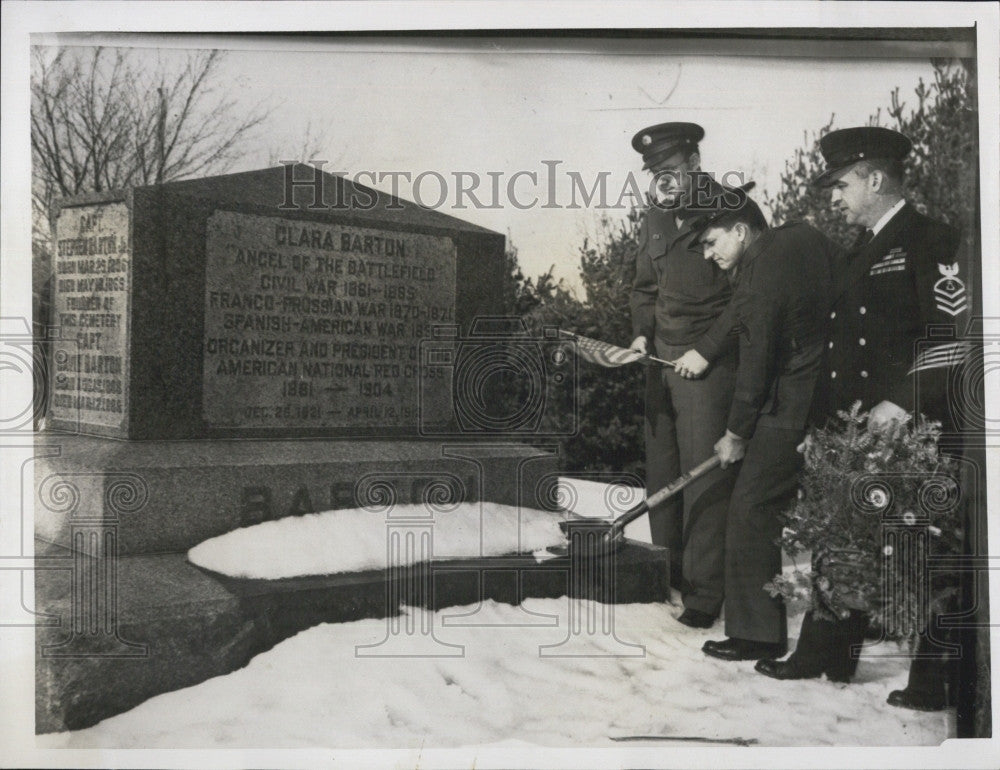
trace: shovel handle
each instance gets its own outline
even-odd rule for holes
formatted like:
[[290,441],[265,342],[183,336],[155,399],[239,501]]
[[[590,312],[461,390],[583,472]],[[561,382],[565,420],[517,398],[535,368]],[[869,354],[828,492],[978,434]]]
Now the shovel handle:
[[650,508],[660,504],[680,491],[692,482],[719,466],[721,460],[717,455],[713,455],[669,484],[614,520],[610,534],[613,539],[621,533],[625,526],[648,512]]
[[662,489],[647,498],[646,504],[649,508],[660,504],[674,495],[692,482],[719,466],[721,461],[718,455],[714,455],[679,477]]

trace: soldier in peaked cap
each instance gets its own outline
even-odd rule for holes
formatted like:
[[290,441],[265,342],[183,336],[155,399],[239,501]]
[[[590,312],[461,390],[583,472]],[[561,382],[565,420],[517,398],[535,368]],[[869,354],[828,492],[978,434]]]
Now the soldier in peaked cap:
[[[894,165],[897,178],[903,175],[902,162],[912,149],[912,143],[905,135],[890,129],[872,126],[866,126],[831,131],[820,138],[820,147],[827,167],[811,182],[815,186],[826,188],[833,187],[839,178],[861,161],[874,161],[884,166]],[[853,223],[852,217],[848,217],[848,222]]]
[[704,129],[697,124],[684,122],[670,122],[649,127],[637,133],[632,140],[632,148],[643,156],[643,169],[653,173],[659,196],[657,202],[661,207],[676,210],[684,206],[681,197],[687,186],[687,175],[699,171],[700,158],[699,143],[704,137]]
[[698,124],[686,122],[669,122],[652,126],[639,131],[632,139],[632,148],[643,156],[644,170],[654,167],[657,163],[670,157],[679,151],[697,152],[699,143],[705,136],[705,130]]
[[823,350],[826,313],[837,247],[816,229],[804,223],[790,223],[770,229],[757,204],[740,188],[724,188],[716,184],[711,198],[721,203],[697,218],[692,234],[705,256],[731,275],[734,288],[726,325],[739,329],[739,356],[735,387],[724,432],[720,433],[714,448],[725,466],[738,462],[738,474],[727,513],[725,548],[725,641],[706,641],[702,651],[713,657],[733,661],[785,654],[787,642],[785,605],[763,588],[781,568],[781,552],[776,542],[782,532],[780,515],[794,497],[802,458],[796,450],[804,435]]
[[[966,264],[956,256],[961,241],[956,230],[917,211],[903,196],[903,160],[911,150],[911,140],[896,131],[875,127],[860,127],[831,132],[819,140],[827,167],[814,182],[830,190],[831,205],[845,216],[848,223],[866,227],[835,277],[824,363],[810,421],[820,426],[838,410],[848,410],[856,400],[870,413],[869,428],[877,431],[914,412],[942,421],[946,432],[952,428],[946,390],[950,368],[960,363],[970,345],[954,336],[937,344],[916,344],[927,339],[929,325],[947,325],[963,333],[969,318]],[[869,619],[858,611],[839,621],[822,620],[810,612],[805,617],[795,653],[786,661],[760,660],[756,670],[779,680],[816,677],[824,673],[832,680],[849,681],[856,668],[858,651]],[[936,646],[921,634],[924,655],[914,659],[907,688],[890,693],[890,705],[933,711],[946,706],[946,668]],[[931,635],[940,638],[943,632],[930,629]]]
[[[683,378],[671,367],[649,367],[647,375],[644,430],[647,490],[652,493],[712,455],[714,442],[723,431],[733,388],[735,365],[735,341],[713,327],[726,322],[722,315],[732,293],[724,271],[703,259],[699,248],[691,242],[690,216],[685,205],[700,170],[699,143],[705,131],[694,123],[663,123],[638,131],[631,143],[656,181],[656,193],[642,216],[636,260],[636,273],[630,301],[634,334],[633,348],[671,361],[697,344],[712,345],[713,365],[702,379],[693,381]],[[681,498],[656,507],[650,514],[651,540],[670,549],[671,582],[681,589],[685,609],[677,620],[692,627],[711,627],[723,602],[725,517],[736,469],[717,469],[685,488]]]

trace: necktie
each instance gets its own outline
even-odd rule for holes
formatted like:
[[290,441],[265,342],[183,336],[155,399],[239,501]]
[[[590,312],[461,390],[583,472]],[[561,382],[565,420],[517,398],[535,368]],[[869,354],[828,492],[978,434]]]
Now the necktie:
[[874,238],[874,234],[871,229],[867,229],[859,234],[852,248],[853,251],[857,251],[868,245]]

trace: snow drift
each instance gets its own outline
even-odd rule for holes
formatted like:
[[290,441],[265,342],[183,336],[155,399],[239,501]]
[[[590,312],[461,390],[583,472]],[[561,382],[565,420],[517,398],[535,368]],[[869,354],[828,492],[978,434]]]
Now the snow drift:
[[[566,543],[559,526],[563,514],[487,502],[458,504],[448,510],[433,510],[422,504],[396,505],[388,514],[364,509],[345,509],[288,517],[243,528],[207,540],[189,550],[188,559],[197,566],[232,577],[270,579],[382,569],[388,566],[387,552],[390,528],[404,524],[416,525],[419,531],[430,532],[430,546],[433,560],[446,560],[498,556],[516,553],[530,553]],[[392,566],[422,560],[423,552],[418,549],[416,557],[402,550]]]

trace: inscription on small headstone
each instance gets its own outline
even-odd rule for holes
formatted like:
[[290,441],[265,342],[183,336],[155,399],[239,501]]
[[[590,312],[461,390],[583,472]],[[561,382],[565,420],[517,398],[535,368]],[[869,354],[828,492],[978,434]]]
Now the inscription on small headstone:
[[61,330],[61,338],[54,344],[51,407],[51,417],[85,425],[121,428],[128,414],[128,358],[127,354],[131,264],[128,210],[124,202],[62,209],[57,217],[53,304],[53,319]]

